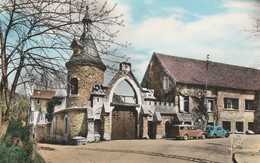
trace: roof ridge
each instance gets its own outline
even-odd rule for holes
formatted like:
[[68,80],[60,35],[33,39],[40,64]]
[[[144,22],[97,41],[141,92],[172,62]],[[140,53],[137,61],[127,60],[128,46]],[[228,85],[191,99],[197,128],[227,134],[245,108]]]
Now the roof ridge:
[[248,90],[255,90],[260,91],[260,70],[252,68],[234,65],[216,62],[210,61],[209,63],[210,65],[208,71],[206,69],[206,65],[207,61],[200,60],[168,55],[163,54],[154,52],[154,55],[165,69],[170,72],[171,76],[173,76],[177,82],[189,84],[203,85],[208,84],[208,86],[215,86],[229,88]]
[[[225,65],[229,66],[242,68],[247,69],[255,70],[260,72],[260,69],[256,68],[248,67],[237,65],[236,65],[225,63],[218,62],[209,60],[209,62],[219,64]],[[195,59],[191,58],[176,56],[171,55],[167,54],[157,53],[159,52],[154,52],[154,54],[158,55],[169,56],[167,57],[177,58],[190,60],[197,61],[206,62],[206,60]]]

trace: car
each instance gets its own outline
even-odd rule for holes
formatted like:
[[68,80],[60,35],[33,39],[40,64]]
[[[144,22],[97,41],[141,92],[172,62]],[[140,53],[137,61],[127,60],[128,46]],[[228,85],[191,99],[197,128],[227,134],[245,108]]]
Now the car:
[[234,133],[237,134],[245,134],[245,132],[241,131],[239,131],[235,130]]
[[228,134],[230,133],[222,128],[223,127],[217,126],[208,126],[206,130],[206,136],[210,138],[223,137],[224,137],[228,138],[230,134]]
[[172,137],[177,138],[175,139],[184,138],[182,139],[187,140],[191,138],[198,138],[205,139],[206,135],[205,137],[205,132],[203,130],[199,129],[195,126],[191,125],[174,125],[172,129]]
[[256,133],[255,132],[251,130],[247,130],[245,133],[248,135],[252,135]]

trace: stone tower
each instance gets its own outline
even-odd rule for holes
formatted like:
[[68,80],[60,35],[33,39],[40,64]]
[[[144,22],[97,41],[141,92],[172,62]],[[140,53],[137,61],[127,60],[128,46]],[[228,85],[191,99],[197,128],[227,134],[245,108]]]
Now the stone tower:
[[[83,19],[82,22],[84,26],[83,29],[83,33],[79,40],[74,39],[71,44],[73,50],[73,54],[69,61],[65,64],[68,70],[68,80],[69,84],[68,89],[67,108],[85,108],[91,106],[91,101],[90,96],[91,98],[92,89],[95,83],[103,83],[103,75],[106,68],[101,59],[96,46],[94,42],[93,38],[90,32],[90,26],[92,22],[87,13]],[[87,26],[87,31],[85,30]]]

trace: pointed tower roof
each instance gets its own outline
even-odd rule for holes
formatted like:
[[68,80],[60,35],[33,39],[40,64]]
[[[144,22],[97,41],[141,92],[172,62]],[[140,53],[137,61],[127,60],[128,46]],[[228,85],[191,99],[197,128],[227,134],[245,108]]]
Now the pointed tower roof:
[[[89,17],[88,12],[88,8],[87,6],[87,11],[85,16],[82,21],[83,25],[83,32],[79,40],[75,39],[72,41],[71,46],[74,49],[80,49],[80,52],[78,53],[74,51],[74,53],[70,59],[66,64],[66,68],[67,67],[73,64],[82,65],[89,65],[97,67],[103,69],[101,70],[105,70],[107,68],[106,67],[102,61],[99,54],[93,38],[90,31],[90,25],[92,24],[92,20]],[[86,31],[86,25],[87,27],[87,34]]]

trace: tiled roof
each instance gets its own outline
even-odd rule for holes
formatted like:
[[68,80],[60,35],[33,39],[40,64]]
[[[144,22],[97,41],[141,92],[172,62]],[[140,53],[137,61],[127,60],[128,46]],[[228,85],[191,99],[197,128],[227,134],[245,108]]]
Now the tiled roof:
[[86,35],[83,33],[80,39],[80,40],[73,39],[71,46],[72,48],[76,47],[80,47],[80,49],[81,49],[79,54],[74,54],[66,64],[67,67],[72,64],[88,64],[99,67],[100,68],[104,70],[106,69],[106,67],[103,63],[101,59],[96,46],[94,42],[94,40],[91,34],[87,33],[87,35]]
[[32,98],[43,99],[52,99],[55,93],[55,91],[48,90],[34,89],[34,91],[32,97]]
[[231,65],[220,63],[210,61],[208,65],[208,72],[207,70],[206,61],[191,59],[172,56],[156,53],[154,53],[158,58],[161,62],[163,66],[167,69],[176,80],[178,82],[182,83],[191,84],[206,85],[206,82],[210,86],[239,89],[245,90],[249,90],[260,91],[260,70],[249,68]]

